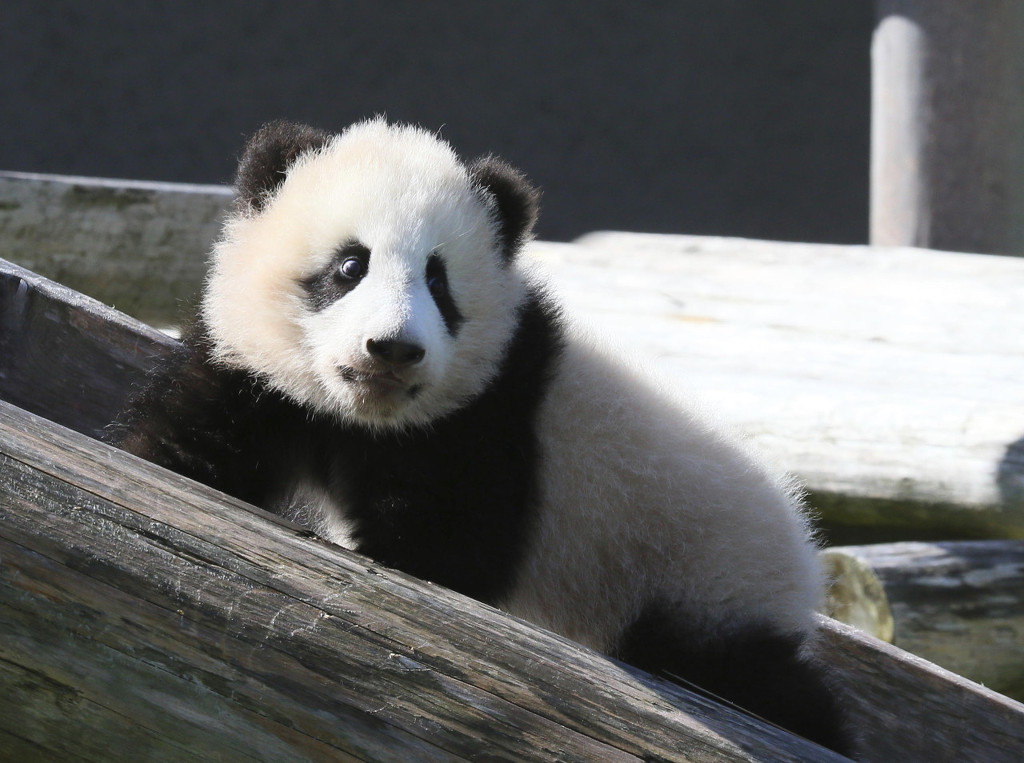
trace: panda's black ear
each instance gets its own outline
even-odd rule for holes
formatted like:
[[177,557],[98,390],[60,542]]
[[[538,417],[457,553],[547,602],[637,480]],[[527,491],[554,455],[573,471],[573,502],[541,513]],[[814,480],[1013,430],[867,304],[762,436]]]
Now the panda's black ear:
[[538,215],[540,191],[529,182],[525,175],[502,160],[494,156],[484,156],[469,165],[469,173],[479,188],[495,200],[495,214],[506,260],[513,259],[529,238]]
[[306,152],[324,146],[331,138],[329,133],[304,125],[277,120],[264,126],[250,138],[240,160],[236,178],[236,190],[239,203],[257,211],[261,211],[270,195],[283,181],[287,170],[297,157]]

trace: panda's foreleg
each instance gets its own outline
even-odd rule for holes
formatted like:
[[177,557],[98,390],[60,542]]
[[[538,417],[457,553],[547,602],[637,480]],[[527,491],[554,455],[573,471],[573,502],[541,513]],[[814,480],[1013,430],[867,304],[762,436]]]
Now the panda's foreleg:
[[219,368],[211,363],[201,327],[196,327],[185,336],[182,346],[147,378],[146,384],[137,391],[105,433],[104,439],[123,450],[239,498],[267,508],[269,497],[277,487],[277,467],[287,456],[286,432],[272,412],[280,403],[256,389],[253,380],[244,374]]
[[627,663],[733,705],[747,712],[838,752],[849,755],[852,746],[846,730],[838,698],[830,686],[825,669],[804,654],[804,638],[783,634],[767,624],[752,623],[712,637],[695,637],[688,631],[684,617],[664,606],[650,606],[625,630],[612,655]]

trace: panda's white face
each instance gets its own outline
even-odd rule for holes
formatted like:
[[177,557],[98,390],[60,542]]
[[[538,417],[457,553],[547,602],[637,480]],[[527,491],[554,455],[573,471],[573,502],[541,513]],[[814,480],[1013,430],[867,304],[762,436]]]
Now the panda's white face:
[[259,212],[238,214],[228,222],[215,250],[202,308],[218,361],[255,372],[288,396],[319,411],[379,429],[425,424],[457,408],[481,392],[498,369],[516,322],[516,308],[524,296],[524,284],[514,264],[503,261],[489,204],[447,144],[422,131],[375,121],[355,126],[320,149],[298,159],[275,194]]

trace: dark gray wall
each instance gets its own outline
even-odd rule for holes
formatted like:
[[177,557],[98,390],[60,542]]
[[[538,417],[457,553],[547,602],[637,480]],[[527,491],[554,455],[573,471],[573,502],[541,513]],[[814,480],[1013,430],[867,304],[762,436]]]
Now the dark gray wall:
[[868,234],[869,51],[874,6],[867,0],[676,0],[669,2],[485,2],[481,0],[373,2],[109,2],[97,0],[30,2],[6,0],[0,10],[0,169],[197,182],[228,182],[244,135],[271,118],[287,117],[334,129],[375,113],[437,129],[467,156],[494,150],[519,166],[546,189],[540,235],[561,240],[594,229],[640,230],[832,242],[862,242]]

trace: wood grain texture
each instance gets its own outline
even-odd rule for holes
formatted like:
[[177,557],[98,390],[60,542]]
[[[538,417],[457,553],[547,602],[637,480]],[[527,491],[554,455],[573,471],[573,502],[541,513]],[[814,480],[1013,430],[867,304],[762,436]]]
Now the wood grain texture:
[[97,437],[124,403],[131,390],[175,344],[170,338],[80,293],[0,259],[0,398],[89,435]]
[[336,754],[374,760],[477,758],[527,760],[627,760],[647,756],[673,760],[772,760],[831,759],[821,748],[651,678],[449,591],[423,583],[316,540],[299,528],[23,411],[0,402],[0,678],[4,683],[0,729],[57,756],[74,751],[88,759],[216,750],[268,759],[317,759]]
[[880,581],[893,614],[895,645],[1010,696],[1024,699],[1024,542],[1020,541],[911,542],[835,548],[828,552],[861,562],[869,568]]
[[[220,744],[238,753],[291,760],[337,753],[370,759],[473,757],[551,760],[626,759],[649,755],[675,760],[826,760],[826,752],[444,589],[424,583],[312,538],[301,529],[156,467],[0,402],[0,680],[5,681],[0,729],[54,755],[70,749],[78,736],[88,736],[85,758],[102,759],[113,751],[134,749],[169,755]],[[867,760],[917,759],[1010,761],[1024,753],[1024,706],[823,617],[823,654],[842,680]]]
[[832,620],[821,628],[830,662],[839,673],[848,679],[850,710],[855,726],[861,733],[865,759],[882,763],[898,761],[1017,763],[1024,757],[1024,705],[943,669],[923,659]]
[[573,312],[644,357],[673,384],[693,391],[784,468],[798,475],[811,491],[812,502],[830,524],[887,538],[1024,537],[1024,385],[1024,259],[915,250],[790,244],[658,235],[608,233],[589,236],[574,245],[539,244],[535,250]]
[[220,222],[233,197],[229,187],[162,183],[0,172],[0,256],[74,289],[98,298],[153,325],[174,325],[184,302],[192,298],[203,276],[210,244],[219,232]]
[[[298,528],[2,403],[0,483],[0,603],[3,607],[0,670],[9,689],[6,708],[17,721],[0,729],[6,748],[70,756],[75,737],[66,730],[117,729],[89,737],[86,758],[103,759],[120,738],[155,756],[175,754],[183,743],[205,745],[214,719],[223,720],[231,749],[290,750],[284,759],[318,756],[327,744],[332,754],[363,755],[369,745],[378,758],[414,755],[424,759],[465,751],[470,736],[499,717],[516,729],[539,716],[531,742],[556,732],[559,745],[543,741],[544,754],[570,759],[595,754],[636,756],[670,742],[694,759],[786,759],[788,738],[723,719],[715,707],[677,689],[650,681],[605,659],[436,587],[426,586],[310,538]],[[874,641],[853,636],[829,621],[822,624],[831,661],[845,680],[872,759],[887,760],[911,750],[944,761],[949,751],[991,761],[1020,752],[1024,707]],[[80,300],[62,322],[85,325],[106,309],[39,279],[40,293],[62,306]],[[446,698],[393,700],[404,692],[422,693],[423,682],[405,685],[406,678],[441,686]],[[478,710],[452,730],[426,710],[459,715],[466,700]],[[127,335],[167,348],[169,339],[130,330]],[[358,638],[349,657],[332,654],[353,634]],[[445,740],[440,746],[420,733],[422,728],[439,729]],[[290,644],[307,633],[314,639],[293,655]],[[387,667],[384,684],[370,686],[379,667]],[[344,692],[354,675],[358,697]],[[117,697],[105,697],[108,685],[117,687]],[[915,729],[936,729],[923,740]],[[65,361],[53,352],[55,370]]]

